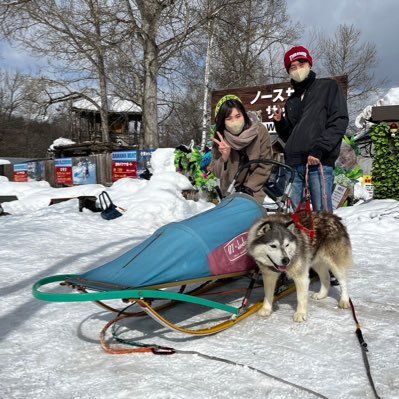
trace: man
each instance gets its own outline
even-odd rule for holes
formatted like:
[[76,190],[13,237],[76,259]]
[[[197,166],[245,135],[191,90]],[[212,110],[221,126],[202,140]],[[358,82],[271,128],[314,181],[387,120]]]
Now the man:
[[291,198],[294,211],[303,198],[306,181],[306,166],[309,170],[308,179],[313,211],[322,210],[332,211],[332,202],[331,198],[334,179],[334,170],[335,162],[339,155],[341,143],[348,124],[348,114],[346,100],[337,81],[328,78],[316,79],[316,74],[311,70],[313,62],[308,50],[302,46],[296,46],[286,52],[284,59],[284,65],[291,79],[291,83],[295,91],[289,98],[285,105],[285,118],[280,106],[274,115],[274,121],[277,133],[286,142],[285,149],[285,162],[294,168],[295,176]]

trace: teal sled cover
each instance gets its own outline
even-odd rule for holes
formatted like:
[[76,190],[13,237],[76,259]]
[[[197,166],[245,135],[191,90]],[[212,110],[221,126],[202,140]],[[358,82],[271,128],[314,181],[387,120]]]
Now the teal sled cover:
[[129,289],[181,282],[201,278],[247,271],[255,268],[255,263],[247,253],[246,244],[248,231],[252,224],[265,214],[265,209],[251,197],[245,194],[232,194],[215,207],[209,210],[182,221],[168,224],[158,229],[150,237],[117,258],[105,264],[83,274],[67,280],[68,282],[101,291],[112,290]]

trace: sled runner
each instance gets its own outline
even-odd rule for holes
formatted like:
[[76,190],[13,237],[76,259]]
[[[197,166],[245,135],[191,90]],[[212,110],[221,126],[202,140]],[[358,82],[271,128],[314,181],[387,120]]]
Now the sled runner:
[[[96,301],[109,310],[119,311],[101,302],[118,299],[138,306],[140,311],[133,312],[133,316],[147,314],[166,327],[182,332],[197,335],[207,335],[216,333],[230,327],[261,308],[261,302],[250,306],[249,297],[258,278],[256,263],[247,253],[246,244],[247,232],[254,222],[265,215],[265,209],[247,194],[235,193],[223,199],[215,208],[182,221],[168,224],[162,227],[146,240],[110,262],[82,274],[57,275],[41,279],[33,285],[32,292],[37,299],[53,302],[73,302]],[[192,329],[181,327],[167,320],[158,312],[171,304],[185,303],[225,312],[229,315],[211,327]],[[204,297],[204,292],[213,290],[217,284],[222,284],[245,276],[249,282],[248,287],[240,289],[241,297],[232,304],[215,301]],[[58,283],[78,292],[66,292],[65,288],[54,290],[54,283]],[[279,295],[286,295],[295,289],[291,286],[285,285]],[[186,291],[188,286],[195,287],[190,291]],[[247,165],[253,165],[253,160]]]

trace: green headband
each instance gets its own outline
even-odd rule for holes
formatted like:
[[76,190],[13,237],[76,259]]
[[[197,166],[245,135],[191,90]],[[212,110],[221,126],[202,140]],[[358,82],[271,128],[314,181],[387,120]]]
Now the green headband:
[[240,99],[240,98],[235,95],[229,94],[230,95],[226,95],[220,99],[215,108],[215,117],[216,117],[220,109],[225,102],[229,100],[236,100],[242,103]]

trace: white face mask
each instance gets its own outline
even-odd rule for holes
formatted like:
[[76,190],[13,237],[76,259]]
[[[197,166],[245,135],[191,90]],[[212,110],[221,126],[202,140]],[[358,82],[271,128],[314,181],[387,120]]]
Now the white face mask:
[[289,76],[295,81],[299,83],[305,80],[308,76],[310,72],[310,66],[308,65],[306,65],[301,68],[296,69],[296,70],[289,73]]
[[245,123],[245,121],[243,117],[242,120],[231,122],[225,122],[225,125],[227,130],[234,135],[239,135],[242,131],[244,127]]

